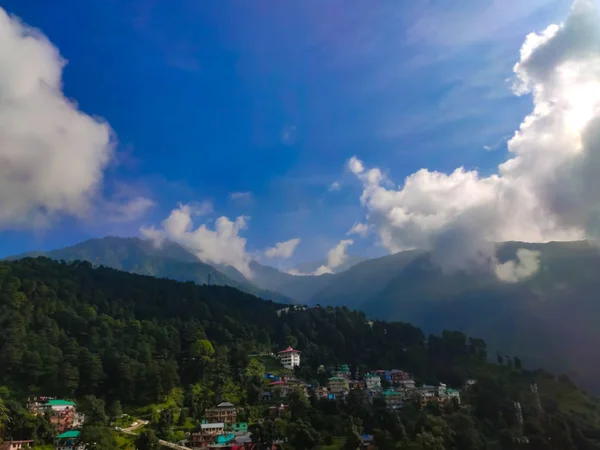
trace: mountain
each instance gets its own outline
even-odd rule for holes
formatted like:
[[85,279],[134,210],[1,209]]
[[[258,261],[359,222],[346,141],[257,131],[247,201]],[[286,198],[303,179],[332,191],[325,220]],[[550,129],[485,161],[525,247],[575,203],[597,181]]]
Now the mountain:
[[590,242],[554,242],[539,244],[509,242],[499,245],[497,255],[500,261],[514,260],[518,249],[522,248],[540,252],[540,268],[531,278],[519,283],[503,283],[490,273],[480,272],[446,274],[432,262],[430,253],[418,251],[403,252],[361,262],[341,273],[318,276],[293,276],[279,272],[272,268],[257,267],[255,281],[261,288],[274,290],[293,298],[304,304],[342,306],[364,310],[372,318],[409,321],[429,332],[438,332],[445,328],[455,329],[485,338],[491,348],[522,356],[531,367],[543,367],[567,373],[584,387],[600,394],[596,381],[600,376],[600,327],[596,326],[600,318],[600,250]]
[[200,262],[178,244],[168,243],[157,249],[150,241],[109,237],[85,242],[69,248],[48,252],[49,257],[59,260],[87,260],[125,271],[205,284],[210,274],[211,283],[232,286],[261,297],[284,303],[297,302],[309,305],[343,306],[364,310],[370,318],[409,321],[429,332],[437,333],[446,328],[455,329],[485,338],[491,349],[521,356],[532,367],[546,367],[552,370],[567,373],[584,387],[600,394],[596,381],[600,374],[600,345],[600,328],[596,325],[600,315],[600,304],[597,299],[600,288],[600,251],[589,242],[555,242],[540,244],[509,242],[499,246],[497,255],[500,261],[514,260],[517,249],[523,248],[540,252],[540,269],[534,276],[520,283],[503,283],[491,274],[483,272],[446,274],[433,264],[428,252],[408,251],[360,262],[340,273],[317,276],[295,276],[255,262],[250,265],[254,275],[251,282],[232,266],[214,267]]
[[[299,264],[293,267],[293,269],[300,273],[305,274],[310,274],[315,272],[319,267],[323,266],[327,266],[328,261],[324,259],[319,261],[305,262]],[[367,258],[357,255],[348,255],[343,263],[335,268],[332,273],[339,273],[347,270],[353,266],[367,259]]]
[[285,303],[292,303],[291,299],[281,294],[257,287],[247,280],[235,269],[227,266],[228,273],[235,275],[232,279],[212,266],[199,261],[196,257],[180,245],[170,241],[164,241],[160,246],[156,246],[152,241],[138,238],[126,238],[109,236],[104,238],[88,240],[72,246],[45,252],[32,252],[7,258],[7,260],[14,260],[26,257],[45,256],[55,260],[73,261],[78,260],[108,267],[133,273],[171,279],[179,281],[192,281],[198,284],[212,284],[236,287],[241,290],[267,299],[271,299]]
[[[358,448],[361,434],[373,434],[379,449],[433,449],[472,450],[495,449],[597,450],[600,446],[600,403],[586,395],[565,376],[556,377],[547,372],[523,370],[518,358],[503,358],[502,364],[488,363],[485,341],[450,331],[426,338],[422,330],[406,323],[384,321],[368,322],[363,313],[342,308],[322,307],[276,315],[282,305],[263,300],[230,287],[198,285],[132,274],[103,267],[95,268],[88,262],[59,263],[44,257],[0,262],[0,403],[11,419],[3,422],[0,438],[35,439],[37,444],[52,443],[56,434],[44,415],[33,417],[21,406],[29,396],[45,395],[77,400],[77,408],[87,414],[81,438],[92,431],[96,448],[117,448],[107,416],[120,416],[124,408],[135,419],[142,417],[150,419],[145,429],[153,429],[160,438],[173,442],[183,439],[206,419],[206,410],[226,400],[236,405],[249,423],[257,448],[271,448],[272,440],[286,438],[286,448],[316,450],[321,442],[330,448]],[[412,376],[420,388],[405,390],[398,386],[372,398],[360,387],[350,390],[344,400],[307,399],[299,389],[283,397],[264,375],[267,370],[285,370],[270,353],[293,344],[301,351],[301,365],[293,373],[298,381],[315,385],[328,383],[332,369],[346,363],[359,379],[375,368],[401,368]],[[269,406],[287,404],[290,411],[272,419]],[[401,399],[402,409],[392,407]],[[265,392],[276,398],[265,398]]]

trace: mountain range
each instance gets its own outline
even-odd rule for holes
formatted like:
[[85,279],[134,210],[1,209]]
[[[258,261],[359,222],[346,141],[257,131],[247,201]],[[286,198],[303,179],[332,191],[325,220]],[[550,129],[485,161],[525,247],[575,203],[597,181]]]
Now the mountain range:
[[411,322],[431,333],[436,333],[443,329],[455,329],[485,338],[492,350],[522,357],[527,365],[534,367],[542,366],[559,373],[565,373],[586,388],[600,394],[596,381],[600,375],[600,338],[598,294],[600,290],[600,251],[588,241],[537,244],[509,242],[498,245],[497,257],[501,261],[514,259],[517,250],[523,248],[539,252],[539,270],[530,278],[519,283],[502,283],[493,274],[482,272],[446,274],[432,262],[430,253],[422,251],[406,251],[374,259],[362,260],[338,273],[315,276],[295,276],[256,262],[250,264],[254,277],[250,281],[232,266],[214,266],[198,261],[196,257],[178,244],[167,242],[157,248],[152,242],[136,238],[107,237],[84,242],[74,246],[47,252],[35,252],[10,258],[17,259],[26,256],[45,256],[59,260],[82,260],[135,273],[198,283],[227,285],[261,297],[281,302],[341,306],[363,310],[371,318]]

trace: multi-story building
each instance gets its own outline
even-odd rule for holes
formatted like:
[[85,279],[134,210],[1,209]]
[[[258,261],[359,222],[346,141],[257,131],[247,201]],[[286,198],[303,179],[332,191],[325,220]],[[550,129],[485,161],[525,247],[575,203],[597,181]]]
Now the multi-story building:
[[205,414],[207,422],[212,423],[223,423],[227,425],[231,425],[237,422],[237,408],[231,403],[227,402],[223,402],[213,408],[210,408],[206,410]]
[[400,382],[405,381],[410,379],[410,374],[404,371],[396,369],[390,371],[391,381],[391,382],[395,384],[399,384]]
[[375,374],[369,373],[364,376],[366,385],[366,389],[372,392],[374,392],[381,391],[381,378],[377,375]]
[[50,413],[50,421],[56,428],[59,434],[68,430],[79,426],[83,423],[84,415],[76,412],[75,403],[71,401],[44,397],[38,397],[29,400],[28,409],[35,415]]
[[56,439],[55,450],[86,450],[86,444],[81,440],[80,435],[80,431],[76,430],[69,430],[57,436]]
[[332,377],[328,379],[328,389],[331,394],[338,395],[347,392],[349,389],[349,384],[347,379],[342,377]]
[[300,351],[293,349],[291,346],[286,349],[278,353],[278,357],[284,367],[291,370],[295,367],[300,365]]
[[403,395],[399,392],[391,389],[383,392],[383,397],[387,407],[391,409],[396,409],[402,406]]

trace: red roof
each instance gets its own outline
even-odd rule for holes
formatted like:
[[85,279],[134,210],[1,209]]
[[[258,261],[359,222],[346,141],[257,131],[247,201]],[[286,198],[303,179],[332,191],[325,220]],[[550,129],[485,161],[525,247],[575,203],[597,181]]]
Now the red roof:
[[283,381],[277,381],[270,383],[270,385],[282,385],[287,384]]
[[284,353],[294,352],[301,353],[299,352],[301,351],[293,349],[291,346],[286,349],[282,351],[278,352],[279,354]]

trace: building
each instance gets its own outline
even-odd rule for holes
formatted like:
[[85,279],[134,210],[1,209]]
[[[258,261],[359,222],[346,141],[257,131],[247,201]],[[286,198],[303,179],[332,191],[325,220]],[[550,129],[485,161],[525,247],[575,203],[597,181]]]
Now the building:
[[288,405],[280,404],[281,405],[273,406],[269,406],[268,411],[270,416],[279,416],[287,412],[289,407]]
[[81,426],[84,420],[84,415],[76,412],[75,402],[70,401],[45,397],[38,397],[31,399],[28,403],[28,408],[31,413],[37,415],[44,414],[50,412],[50,421],[56,428],[59,434],[74,428]]
[[32,447],[33,445],[33,441],[31,440],[20,440],[18,441],[10,441],[0,442],[0,450],[15,450]]
[[225,424],[223,423],[202,423],[201,426],[201,434],[204,436],[222,435],[225,431]]
[[246,422],[240,422],[238,423],[233,424],[227,428],[233,432],[234,433],[247,433],[248,431],[248,423]]
[[356,380],[349,380],[349,386],[350,390],[355,389],[364,389],[365,385],[365,383],[364,381]]
[[286,397],[290,394],[293,389],[293,387],[289,385],[286,381],[280,380],[281,381],[276,381],[269,383],[269,389],[270,389],[280,397]]
[[411,379],[407,379],[409,380],[402,380],[396,383],[398,387],[402,388],[405,390],[414,390],[416,386],[415,380]]
[[349,379],[351,378],[351,372],[350,368],[348,364],[343,364],[339,366],[332,372],[332,377],[341,377]]
[[327,387],[325,386],[317,386],[314,391],[317,398],[323,399],[327,399],[329,394],[329,391]]
[[376,392],[381,391],[381,379],[378,375],[370,373],[367,373],[364,378],[366,385],[366,389],[372,392]]
[[400,370],[395,369],[390,371],[391,381],[391,382],[395,384],[399,384],[400,382],[405,381],[411,379],[410,374],[401,370]]
[[383,392],[383,398],[385,402],[387,407],[391,409],[396,409],[401,408],[403,404],[402,399],[403,401],[403,394],[397,391],[391,389]]
[[446,400],[451,401],[453,401],[455,398],[457,402],[460,406],[460,393],[458,390],[452,389],[447,389],[446,394]]
[[227,425],[231,425],[237,422],[237,408],[231,403],[227,402],[223,402],[216,406],[217,407],[207,409],[205,413],[206,421],[212,423],[223,423]]
[[334,394],[336,397],[340,394],[347,392],[349,389],[349,383],[347,379],[342,377],[331,377],[328,381],[328,389],[330,394]]
[[80,440],[80,431],[76,430],[69,430],[57,436],[56,441],[55,450],[86,450],[86,445]]
[[293,349],[291,346],[286,349],[278,353],[278,357],[284,367],[291,370],[295,367],[300,365],[300,351]]

